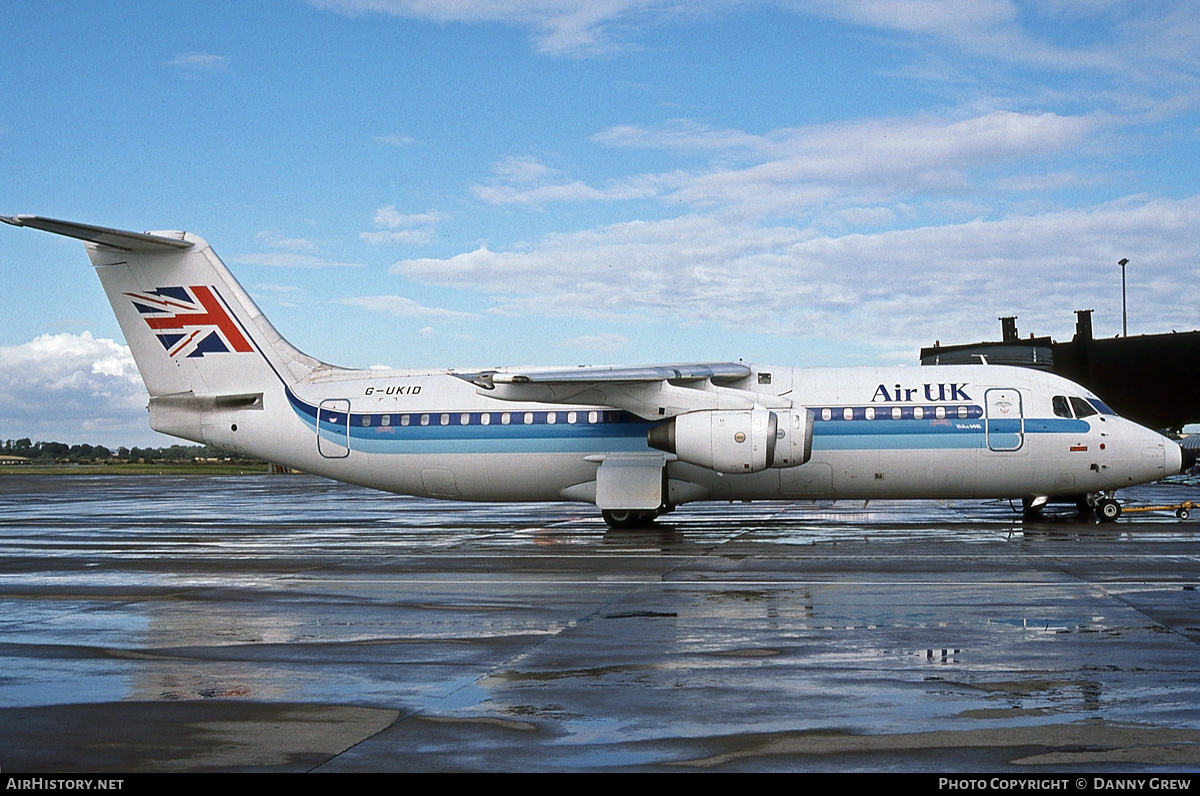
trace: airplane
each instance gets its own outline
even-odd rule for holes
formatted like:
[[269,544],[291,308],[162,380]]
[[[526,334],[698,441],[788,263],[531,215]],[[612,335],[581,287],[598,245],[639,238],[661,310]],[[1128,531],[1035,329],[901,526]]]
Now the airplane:
[[345,482],[408,495],[468,501],[572,501],[596,505],[610,528],[639,527],[683,504],[696,501],[931,499],[1012,499],[1034,514],[1051,500],[1068,499],[1107,522],[1122,514],[1115,490],[1179,473],[1185,461],[1179,444],[1118,416],[1096,396],[1073,382],[1041,371],[987,364],[922,368],[796,368],[725,362],[616,367],[372,370],[337,368],[298,351],[278,333],[204,239],[182,231],[135,232],[20,214],[1,221],[83,240],[150,395],[149,422],[156,431]]

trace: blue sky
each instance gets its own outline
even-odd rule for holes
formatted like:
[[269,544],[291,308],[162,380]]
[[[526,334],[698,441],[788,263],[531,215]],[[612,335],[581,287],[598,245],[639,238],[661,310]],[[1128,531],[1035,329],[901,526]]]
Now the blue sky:
[[[476,366],[738,359],[788,365],[915,363],[921,345],[994,339],[1000,315],[1018,314],[1021,331],[1070,338],[1075,308],[1094,307],[1097,335],[1120,331],[1120,257],[1128,258],[1131,334],[1198,328],[1200,21],[1190,4],[1107,0],[846,2],[350,0],[170,4],[20,3],[6,7],[0,50],[0,214],[31,213],[130,229],[187,229],[208,239],[285,337],[313,356],[346,366]],[[0,237],[0,439],[20,436],[126,445],[166,441],[145,429],[144,395],[80,243],[5,226]]]

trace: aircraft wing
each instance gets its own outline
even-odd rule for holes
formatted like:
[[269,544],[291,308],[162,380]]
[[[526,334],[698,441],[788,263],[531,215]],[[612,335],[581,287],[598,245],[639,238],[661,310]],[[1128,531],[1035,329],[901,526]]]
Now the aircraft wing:
[[476,384],[481,394],[508,401],[612,406],[646,419],[665,419],[689,412],[706,409],[747,409],[763,405],[790,406],[790,401],[774,395],[766,395],[727,386],[748,378],[752,371],[746,364],[727,363],[690,363],[642,366],[588,366],[569,369],[544,370],[535,368],[491,371],[457,375]]
[[583,382],[627,382],[631,383],[670,380],[676,382],[691,382],[710,379],[715,383],[729,383],[748,377],[751,372],[749,367],[740,363],[687,363],[681,364],[638,366],[584,366],[568,369],[543,370],[537,369],[496,372],[493,377],[493,383],[528,384],[571,384]]

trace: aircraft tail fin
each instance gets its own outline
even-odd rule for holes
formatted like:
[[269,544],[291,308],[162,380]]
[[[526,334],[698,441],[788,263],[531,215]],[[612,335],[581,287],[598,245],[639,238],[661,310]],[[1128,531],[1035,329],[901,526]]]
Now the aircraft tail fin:
[[111,304],[151,398],[151,423],[159,430],[192,439],[196,437],[155,421],[155,403],[166,407],[188,405],[195,409],[249,400],[281,382],[287,386],[312,375],[314,370],[333,368],[295,349],[278,333],[202,237],[175,231],[138,233],[27,215],[0,218],[1,222],[30,227],[83,240]]

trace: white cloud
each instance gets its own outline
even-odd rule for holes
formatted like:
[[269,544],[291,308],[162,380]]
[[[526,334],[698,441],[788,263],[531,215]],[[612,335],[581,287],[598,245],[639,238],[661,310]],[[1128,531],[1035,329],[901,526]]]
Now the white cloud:
[[613,333],[602,333],[594,335],[585,335],[569,338],[561,341],[560,345],[564,347],[573,348],[600,353],[614,353],[622,350],[628,345],[628,338],[622,335]]
[[1192,328],[1200,321],[1195,303],[1178,300],[1178,285],[1195,284],[1200,278],[1200,242],[1193,233],[1200,220],[1200,196],[1178,201],[1133,199],[1092,208],[837,237],[786,227],[767,227],[695,215],[655,222],[629,222],[572,233],[548,235],[532,244],[501,252],[483,248],[444,259],[414,259],[397,262],[391,270],[412,279],[483,293],[493,298],[499,312],[518,315],[713,323],[733,330],[803,338],[822,337],[912,348],[939,338],[944,342],[993,336],[996,316],[1018,313],[1029,328],[1060,329],[1070,308],[1096,307],[1098,335],[1120,294],[1114,262],[1124,255],[1143,270],[1130,294],[1138,299],[1131,313],[1143,331]]
[[417,139],[411,137],[399,135],[387,135],[385,136],[376,136],[374,140],[398,148],[405,148],[420,143]]
[[225,71],[228,67],[228,60],[223,56],[209,53],[189,52],[178,55],[174,58],[163,63],[164,65],[178,68],[193,74],[219,72]]
[[271,230],[257,233],[255,237],[273,247],[294,251],[313,251],[317,248],[317,244],[306,238],[287,238],[277,231]]
[[378,227],[389,229],[394,229],[438,223],[446,218],[445,214],[434,211],[417,214],[399,214],[392,204],[378,209],[373,216],[373,223]]
[[279,253],[243,254],[231,258],[234,262],[246,264],[273,267],[310,269],[336,267],[361,268],[362,264],[332,261],[306,254],[280,252]]
[[436,211],[414,214],[400,214],[393,204],[375,210],[372,221],[377,230],[358,233],[360,239],[372,245],[382,245],[391,243],[414,244],[426,244],[432,242],[436,235],[435,225],[447,218],[446,214]]
[[[1029,28],[1046,20],[1036,19],[1041,13],[1036,4],[1019,5],[1011,0],[874,0],[868,3],[847,3],[836,0],[809,0],[800,11],[864,26],[911,36],[926,36],[938,39],[968,53],[1015,62],[1065,69],[1120,69],[1120,60],[1109,42],[1085,46],[1064,46],[1032,33]],[[1096,7],[1101,14],[1104,8]]]
[[971,170],[1024,158],[1039,158],[1076,148],[1098,126],[1098,120],[1088,117],[994,111],[985,115],[950,121],[932,117],[883,119],[812,127],[790,132],[785,140],[764,142],[762,149],[774,151],[775,157],[747,168],[719,170],[690,178],[668,196],[687,200],[699,206],[724,205],[747,217],[762,217],[833,201],[872,204],[913,194],[963,190],[971,185]]
[[309,0],[316,6],[352,16],[367,13],[382,13],[398,17],[438,22],[498,22],[532,30],[536,48],[546,54],[579,56],[608,51],[620,46],[612,30],[636,15],[657,8],[671,9],[683,5],[675,0],[591,0],[587,2],[564,2],[560,0],[507,0],[501,3],[490,0]]
[[[945,49],[975,58],[988,69],[997,63],[1028,65],[1091,77],[1097,70],[1118,80],[1160,85],[1193,82],[1200,43],[1200,20],[1188,3],[1130,3],[1113,0],[875,0],[859,3],[842,0],[769,0],[762,5],[775,6],[802,17],[816,17],[895,37],[901,47],[911,50],[919,61],[941,58],[934,50]],[[312,5],[349,16],[375,14],[436,23],[496,23],[530,30],[536,49],[551,56],[583,57],[630,49],[632,39],[651,27],[681,19],[729,16],[742,12],[748,4],[707,0],[595,0],[584,2],[556,0],[308,0]],[[927,79],[943,82],[961,80],[972,71],[968,65],[955,75],[943,70],[926,70]],[[915,63],[898,69],[913,76]]]
[[544,182],[557,176],[558,172],[530,156],[509,156],[493,165],[493,171],[500,180],[511,183],[527,183]]
[[515,157],[510,156],[496,163],[492,168],[498,180],[492,184],[472,186],[471,191],[476,197],[490,204],[523,204],[538,206],[552,202],[625,200],[651,197],[658,193],[657,183],[661,179],[652,175],[644,175],[624,180],[612,180],[604,188],[596,188],[578,180],[567,180],[560,171],[549,167],[531,156]]
[[592,141],[608,146],[647,149],[659,149],[683,152],[712,152],[727,156],[742,153],[749,155],[768,155],[777,148],[771,137],[760,136],[733,129],[719,129],[687,119],[674,119],[657,128],[649,128],[632,125],[618,125],[607,128],[592,136]]
[[1029,193],[1037,193],[1082,187],[1094,186],[1102,181],[1100,177],[1073,172],[1060,171],[1056,172],[1037,174],[1017,174],[998,179],[993,183],[994,187],[1006,192]]
[[259,296],[266,294],[275,305],[290,308],[299,306],[303,299],[304,292],[300,287],[291,285],[277,285],[261,283],[255,285],[255,294]]
[[383,245],[396,243],[405,244],[426,244],[432,242],[435,236],[434,229],[421,229],[419,230],[405,230],[393,231],[387,230],[360,232],[359,238],[370,245]]
[[536,206],[551,202],[574,201],[605,201],[647,198],[655,196],[658,192],[650,178],[621,181],[613,181],[605,187],[597,188],[580,181],[541,185],[528,188],[501,185],[473,186],[471,190],[476,197],[491,204],[526,204]]
[[845,221],[856,226],[883,226],[896,222],[896,213],[889,207],[875,207],[871,208],[861,207],[852,207],[842,210],[840,214]]
[[[470,189],[477,198],[496,205],[649,199],[688,204],[697,209],[716,209],[745,219],[804,217],[818,207],[876,205],[910,196],[942,192],[957,193],[984,187],[985,169],[1022,160],[1037,162],[1058,155],[1077,155],[1102,123],[1099,117],[1045,113],[1027,114],[999,110],[960,119],[894,117],[776,130],[760,136],[737,130],[718,130],[676,119],[661,128],[624,126],[609,128],[593,138],[604,145],[710,154],[720,164],[708,170],[677,170],[610,180],[599,187],[565,177],[530,158],[506,159],[495,170],[504,180]],[[728,161],[750,162],[734,167]]]
[[35,440],[91,443],[110,445],[147,444],[151,437],[147,422],[146,407],[148,396],[128,348],[110,339],[96,339],[87,331],[80,334],[43,335],[21,345],[0,348],[0,439],[27,437]]
[[431,317],[451,319],[479,318],[478,314],[442,308],[424,306],[409,298],[400,296],[366,296],[340,299],[339,303],[402,317]]

